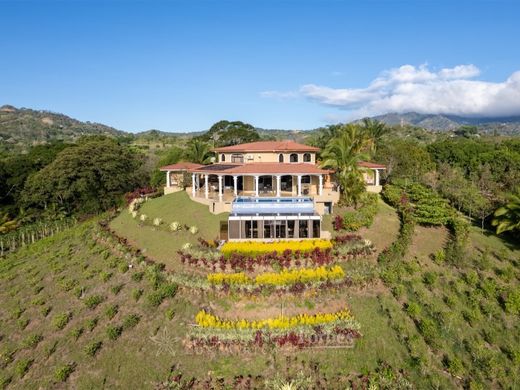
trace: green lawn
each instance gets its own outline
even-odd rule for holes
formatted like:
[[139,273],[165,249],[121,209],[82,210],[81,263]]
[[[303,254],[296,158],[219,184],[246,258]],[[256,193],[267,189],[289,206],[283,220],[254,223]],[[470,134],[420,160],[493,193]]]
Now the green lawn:
[[[144,203],[139,212],[148,216],[150,220],[161,218],[164,222],[160,229],[149,224],[142,225],[138,219],[133,219],[130,213],[125,210],[111,222],[110,227],[119,235],[125,237],[134,245],[142,249],[145,254],[151,258],[166,265],[167,269],[174,270],[180,266],[176,252],[186,243],[196,244],[199,237],[209,240],[218,238],[220,222],[227,220],[228,213],[216,215],[209,213],[208,206],[192,201],[185,192],[178,192],[150,200]],[[168,225],[175,221],[188,226],[195,226],[200,230],[194,235],[185,230],[174,232],[168,231]]]

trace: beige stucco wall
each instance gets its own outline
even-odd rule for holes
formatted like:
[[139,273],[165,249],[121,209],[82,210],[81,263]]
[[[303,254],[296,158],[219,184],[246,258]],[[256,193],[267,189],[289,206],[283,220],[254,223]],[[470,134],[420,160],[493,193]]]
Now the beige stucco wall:
[[[284,155],[284,162],[289,164],[290,160],[290,153],[283,153],[261,152],[254,152],[249,153],[218,153],[218,163],[227,163],[232,162],[232,154],[239,154],[244,156],[244,163],[273,162],[279,162],[279,155],[282,154]],[[309,163],[316,164],[316,154],[313,152],[309,152],[311,159]],[[295,153],[298,154],[298,162],[302,163],[304,153]],[[226,156],[225,157],[223,162],[222,155]]]

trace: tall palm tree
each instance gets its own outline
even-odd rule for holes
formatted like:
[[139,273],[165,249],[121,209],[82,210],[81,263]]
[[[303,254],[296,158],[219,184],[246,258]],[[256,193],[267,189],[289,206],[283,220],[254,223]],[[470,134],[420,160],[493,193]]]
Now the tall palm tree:
[[188,144],[188,148],[186,151],[185,156],[188,161],[196,163],[203,164],[210,162],[212,155],[209,144],[201,140],[197,139],[192,139]]
[[370,139],[370,148],[372,153],[375,153],[382,140],[383,136],[389,132],[389,128],[383,122],[375,120],[369,118],[365,118],[362,120],[364,128],[367,132]]
[[356,205],[365,189],[362,174],[358,167],[358,163],[368,158],[367,150],[370,140],[365,130],[359,126],[351,124],[347,124],[342,126],[335,137],[328,142],[322,154],[323,161],[321,165],[323,167],[335,169],[340,186],[342,201],[346,203]]
[[497,209],[494,214],[495,217],[492,222],[492,225],[497,227],[496,232],[500,234],[507,231],[513,231],[515,230],[520,231],[520,187],[517,187],[514,193],[508,196],[507,203],[503,206]]

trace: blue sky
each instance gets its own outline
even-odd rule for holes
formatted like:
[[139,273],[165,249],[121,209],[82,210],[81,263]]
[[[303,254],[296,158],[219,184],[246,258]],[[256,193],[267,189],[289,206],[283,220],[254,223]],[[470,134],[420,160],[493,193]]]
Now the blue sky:
[[152,128],[168,131],[202,130],[221,119],[242,120],[264,128],[310,129],[340,120],[390,111],[427,111],[468,115],[520,115],[520,65],[520,53],[518,49],[520,2],[516,1],[294,1],[31,1],[0,2],[0,33],[2,37],[0,60],[0,103],[61,112],[78,119],[100,122],[128,131],[140,131]]

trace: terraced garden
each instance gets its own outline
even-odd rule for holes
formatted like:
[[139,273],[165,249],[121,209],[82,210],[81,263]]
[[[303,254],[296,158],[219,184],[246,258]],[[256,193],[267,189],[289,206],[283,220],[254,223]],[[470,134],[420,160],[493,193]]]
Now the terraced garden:
[[454,263],[446,250],[450,240],[445,227],[415,227],[408,251],[395,262],[381,262],[382,250],[401,240],[399,213],[381,201],[372,225],[355,233],[336,232],[333,248],[299,253],[266,254],[253,261],[249,255],[221,256],[213,244],[221,217],[208,214],[206,207],[194,203],[181,193],[150,200],[141,205],[135,218],[125,209],[107,226],[93,220],[22,249],[0,261],[0,323],[0,388],[205,388],[274,388],[276,383],[292,382],[300,388],[344,388],[349,385],[361,388],[371,385],[392,388],[516,387],[519,376],[519,314],[516,298],[520,277],[518,266],[520,251],[493,236],[488,237],[472,228],[464,261]]

